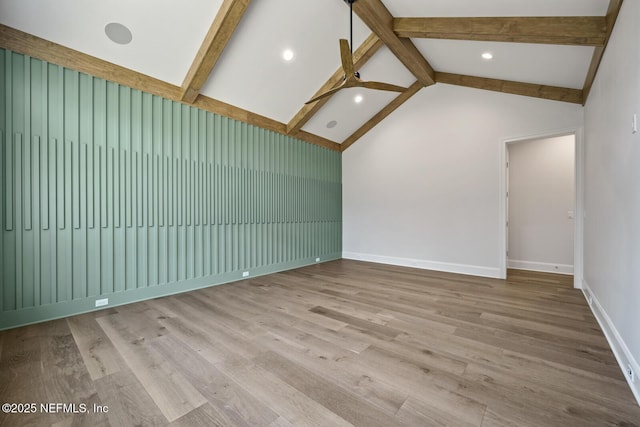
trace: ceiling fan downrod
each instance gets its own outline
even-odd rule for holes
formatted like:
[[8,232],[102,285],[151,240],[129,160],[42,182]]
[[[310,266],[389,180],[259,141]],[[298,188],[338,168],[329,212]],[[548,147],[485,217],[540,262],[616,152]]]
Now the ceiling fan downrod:
[[[349,41],[350,49],[352,57],[353,57],[353,3],[357,0],[343,0],[345,1],[345,3],[349,4],[350,10],[350,39]],[[357,71],[354,72],[355,77],[360,78],[360,73]],[[346,74],[344,77],[345,81],[346,79]]]

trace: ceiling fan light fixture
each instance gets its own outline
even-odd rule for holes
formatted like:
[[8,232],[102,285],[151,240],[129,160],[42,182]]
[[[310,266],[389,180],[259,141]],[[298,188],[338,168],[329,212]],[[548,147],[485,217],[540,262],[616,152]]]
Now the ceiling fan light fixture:
[[285,49],[282,54],[283,59],[288,62],[292,60],[294,56],[294,52],[290,49]]

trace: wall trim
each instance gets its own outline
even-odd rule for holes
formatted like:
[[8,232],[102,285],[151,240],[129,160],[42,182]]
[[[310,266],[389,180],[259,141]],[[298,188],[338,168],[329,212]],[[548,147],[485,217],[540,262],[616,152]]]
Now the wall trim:
[[553,273],[569,275],[573,275],[574,271],[574,266],[566,264],[557,264],[538,262],[518,260],[508,259],[508,268],[511,269],[525,270],[541,272]]
[[356,260],[407,267],[461,274],[493,278],[500,278],[500,269],[496,267],[490,267],[452,263],[418,259],[395,257],[381,255],[351,252],[343,252],[342,257],[346,259]]
[[[341,258],[340,252],[321,256],[321,261],[316,261],[315,257],[281,263],[245,270],[250,272],[248,277],[242,277],[242,271],[235,271],[213,276],[205,276],[182,281],[152,286],[144,288],[137,288],[115,293],[108,293],[81,299],[22,309],[2,312],[2,319],[0,323],[0,331],[28,325],[72,316],[89,312],[97,311],[147,300],[235,282],[243,280],[250,280],[251,278],[295,269],[322,262],[337,260]],[[95,308],[95,300],[103,298],[109,298],[109,304],[100,308]]]
[[[591,304],[589,304],[591,310],[599,324],[607,340],[627,382],[639,406],[640,404],[640,379],[638,376],[640,372],[640,365],[631,352],[609,316],[591,290],[586,280],[583,280],[582,287],[582,291],[588,304],[591,297]],[[631,365],[636,377],[633,384],[625,373],[627,365]]]

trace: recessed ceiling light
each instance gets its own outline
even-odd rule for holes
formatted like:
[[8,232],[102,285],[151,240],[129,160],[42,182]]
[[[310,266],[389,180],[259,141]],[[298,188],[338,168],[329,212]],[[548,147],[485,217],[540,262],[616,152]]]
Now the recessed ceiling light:
[[132,33],[127,27],[120,23],[113,22],[106,25],[104,29],[105,33],[109,39],[115,43],[123,45],[129,44],[132,40]]
[[282,54],[283,59],[286,61],[290,61],[292,60],[294,56],[294,52],[290,49],[285,49]]
[[361,103],[363,100],[363,96],[359,94],[354,97],[354,101],[357,103]]
[[493,54],[489,52],[486,52],[482,54],[482,58],[486,60],[491,60],[493,58]]
[[337,125],[337,121],[336,120],[333,120],[329,121],[326,125],[327,128],[333,128]]

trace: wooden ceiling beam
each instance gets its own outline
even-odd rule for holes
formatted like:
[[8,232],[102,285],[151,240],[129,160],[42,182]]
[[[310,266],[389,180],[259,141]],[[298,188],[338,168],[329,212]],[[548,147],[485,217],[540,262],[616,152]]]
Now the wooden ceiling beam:
[[570,45],[604,46],[607,27],[604,16],[575,16],[571,17],[459,17],[433,18],[428,17],[418,18],[395,18],[393,22],[393,30],[399,37],[410,38],[425,38],[486,41],[553,44]]
[[493,91],[511,94],[526,96],[558,101],[580,104],[582,103],[582,90],[520,82],[494,79],[449,73],[436,72],[436,79],[437,83],[441,83]]
[[[5,49],[77,71],[177,102],[182,102],[182,92],[180,87],[165,82],[69,48],[7,26],[0,24],[0,47]],[[204,110],[282,134],[287,135],[287,125],[274,120],[206,96],[200,95],[193,105]],[[294,136],[309,143],[322,146],[340,152],[340,144],[322,137],[305,132],[301,132]]]
[[341,151],[341,146],[340,144],[318,135],[307,132],[303,130],[298,130],[289,135],[291,136],[319,146],[327,148],[336,151]]
[[434,74],[434,70],[412,42],[408,39],[404,38],[400,38],[393,32],[393,24],[394,18],[382,2],[381,0],[360,0],[353,3],[353,10],[358,16],[382,41],[417,79],[424,86],[435,84]]
[[582,105],[586,104],[589,95],[603,56],[619,14],[623,1],[624,0],[610,0],[606,16],[605,15],[606,27],[606,35],[603,45],[595,48],[590,66],[583,87],[583,94]]
[[[330,96],[313,103],[304,105],[289,122],[287,126],[287,131],[293,134],[304,126],[313,116],[317,112],[329,101]],[[383,44],[381,40],[376,36],[373,32],[353,54],[354,68],[357,70],[365,64],[379,49]],[[321,94],[338,86],[344,80],[344,70],[340,66],[334,73],[320,88],[311,98],[312,99]]]
[[199,95],[200,90],[207,80],[210,74],[232,36],[234,31],[242,18],[251,0],[224,0],[184,80],[181,88],[182,92],[181,100],[188,103],[193,103]]
[[421,82],[416,81],[404,92],[394,99],[350,136],[341,143],[341,151],[345,150],[389,115],[420,90],[424,87]]

